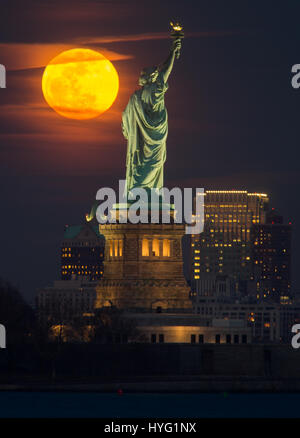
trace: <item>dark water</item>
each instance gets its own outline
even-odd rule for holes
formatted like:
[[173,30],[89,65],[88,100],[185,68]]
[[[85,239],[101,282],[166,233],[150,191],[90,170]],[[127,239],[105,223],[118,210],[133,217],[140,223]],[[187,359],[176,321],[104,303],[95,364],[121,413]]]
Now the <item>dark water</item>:
[[68,417],[91,418],[109,417],[113,418],[122,417],[134,418],[141,417],[155,417],[180,418],[184,417],[205,418],[219,417],[224,418],[258,418],[262,417],[273,418],[299,418],[300,394],[229,394],[225,393],[215,394],[164,394],[150,393],[126,394],[120,395],[112,393],[58,392],[0,392],[0,418],[20,418],[39,418],[43,417],[52,418]]

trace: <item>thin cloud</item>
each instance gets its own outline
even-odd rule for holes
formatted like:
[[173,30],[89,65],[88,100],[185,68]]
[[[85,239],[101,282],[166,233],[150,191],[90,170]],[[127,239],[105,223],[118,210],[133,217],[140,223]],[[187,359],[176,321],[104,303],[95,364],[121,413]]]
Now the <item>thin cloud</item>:
[[[5,65],[7,71],[14,71],[44,68],[53,58],[63,51],[80,47],[71,43],[67,44],[45,44],[37,43],[39,44],[25,43],[0,43],[1,59],[1,63]],[[113,51],[112,50],[102,49],[101,54],[111,61],[118,61],[131,59],[135,56],[128,54],[124,54]]]
[[[134,42],[152,40],[170,39],[170,34],[165,32],[161,33],[147,33],[128,35],[120,35],[99,37],[79,38],[74,39],[73,42],[84,44],[107,44],[119,42]],[[240,34],[242,32],[234,31],[203,31],[201,32],[189,32],[185,33],[185,37],[188,38],[214,37],[218,37],[236,35]]]
[[[14,71],[30,69],[43,68],[56,56],[63,51],[76,48],[89,46],[96,46],[114,43],[137,42],[156,40],[170,39],[170,34],[166,32],[149,33],[122,35],[101,36],[89,37],[83,37],[72,39],[67,42],[61,43],[4,43],[0,44],[1,56],[1,61],[6,67],[8,71]],[[196,38],[219,37],[237,35],[242,32],[236,31],[224,31],[219,31],[186,32],[185,38]],[[101,52],[105,57],[111,61],[121,61],[135,58],[132,54],[126,54],[103,48],[101,48]]]

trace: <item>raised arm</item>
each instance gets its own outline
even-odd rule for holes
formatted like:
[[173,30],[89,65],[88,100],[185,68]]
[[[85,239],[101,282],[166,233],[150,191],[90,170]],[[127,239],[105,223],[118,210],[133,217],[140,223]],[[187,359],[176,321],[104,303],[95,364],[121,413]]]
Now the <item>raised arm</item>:
[[163,74],[164,82],[166,83],[173,68],[174,62],[177,52],[179,52],[181,48],[181,39],[175,39],[173,43],[171,49],[171,51],[168,57],[161,67],[161,70]]

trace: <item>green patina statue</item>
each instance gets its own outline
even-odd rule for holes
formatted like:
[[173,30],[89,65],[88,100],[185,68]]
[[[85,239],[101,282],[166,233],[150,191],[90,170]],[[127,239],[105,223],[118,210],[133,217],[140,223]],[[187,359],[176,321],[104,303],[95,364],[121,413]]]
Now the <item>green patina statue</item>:
[[140,89],[134,92],[130,98],[122,118],[122,128],[123,134],[127,141],[126,176],[126,191],[130,198],[130,191],[134,188],[155,189],[161,189],[163,186],[163,169],[166,158],[166,142],[168,131],[168,119],[164,99],[164,95],[168,88],[167,81],[174,65],[175,56],[179,57],[181,46],[181,38],[176,38],[173,42],[170,54],[167,59],[162,65],[143,69],[140,76],[139,81]]

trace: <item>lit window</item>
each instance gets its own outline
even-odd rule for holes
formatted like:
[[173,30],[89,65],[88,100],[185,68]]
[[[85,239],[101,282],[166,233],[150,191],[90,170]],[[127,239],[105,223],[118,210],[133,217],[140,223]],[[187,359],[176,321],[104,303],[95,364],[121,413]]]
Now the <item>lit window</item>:
[[123,253],[123,240],[120,239],[119,242],[119,256],[122,257]]
[[154,256],[159,256],[159,240],[157,239],[153,239],[152,244],[152,251]]
[[143,239],[142,242],[142,256],[149,256],[149,243],[148,239]]
[[110,244],[110,248],[109,246],[110,252],[110,257],[114,256],[113,255],[113,242],[111,239],[109,243]]
[[163,256],[166,257],[170,257],[170,240],[166,239],[164,239],[163,242]]
[[118,240],[114,240],[114,254],[116,258],[118,255]]

